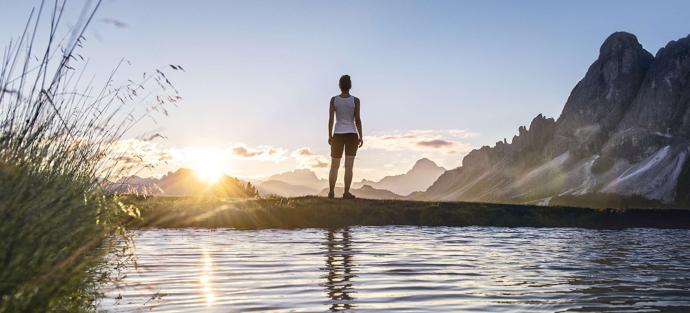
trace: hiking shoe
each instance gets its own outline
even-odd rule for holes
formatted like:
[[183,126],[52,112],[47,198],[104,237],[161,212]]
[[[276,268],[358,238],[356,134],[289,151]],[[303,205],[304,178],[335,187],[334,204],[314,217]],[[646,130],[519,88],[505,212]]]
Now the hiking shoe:
[[342,197],[344,199],[356,199],[356,197],[352,194],[348,192],[346,193],[344,193]]
[[335,198],[334,193],[335,192],[331,191],[328,193],[328,197],[329,199],[333,199]]

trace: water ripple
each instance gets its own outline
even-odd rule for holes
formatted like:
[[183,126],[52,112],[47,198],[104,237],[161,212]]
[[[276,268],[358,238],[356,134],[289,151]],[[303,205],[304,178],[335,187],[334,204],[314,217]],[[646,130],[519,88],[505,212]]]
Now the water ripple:
[[134,235],[139,267],[130,269],[119,287],[105,286],[106,298],[101,301],[98,309],[116,312],[180,312],[289,311],[293,312],[322,311],[392,311],[565,312],[609,311],[614,312],[690,312],[690,231],[647,229],[606,230],[469,227],[392,227],[358,227],[336,230],[317,229],[244,231],[240,230],[168,229],[141,230]]

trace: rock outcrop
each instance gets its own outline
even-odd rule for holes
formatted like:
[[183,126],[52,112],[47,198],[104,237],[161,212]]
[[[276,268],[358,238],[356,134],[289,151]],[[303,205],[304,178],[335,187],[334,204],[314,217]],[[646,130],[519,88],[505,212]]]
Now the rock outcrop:
[[670,42],[654,56],[642,48],[634,35],[623,32],[617,32],[608,37],[602,45],[597,59],[589,68],[585,76],[573,89],[557,121],[538,115],[528,127],[520,127],[510,143],[504,140],[491,147],[486,146],[471,152],[464,158],[461,167],[445,172],[426,192],[415,194],[416,199],[433,200],[452,200],[547,204],[553,197],[580,196],[583,205],[587,205],[587,195],[610,194],[646,198],[668,203],[677,203],[690,201],[690,166],[687,161],[690,150],[690,37]]
[[672,41],[665,47],[659,50],[650,68],[633,104],[618,127],[618,130],[625,130],[631,128],[639,128],[651,132],[674,136],[679,136],[685,139],[690,139],[690,36],[676,41]]
[[550,144],[549,151],[550,156],[557,156],[569,150],[574,154],[584,156],[597,152],[608,139],[607,135],[615,128],[628,110],[654,58],[650,53],[643,49],[634,35],[622,32],[617,32],[608,37],[601,47],[599,57],[589,68],[585,76],[573,89],[558,120],[557,139]]

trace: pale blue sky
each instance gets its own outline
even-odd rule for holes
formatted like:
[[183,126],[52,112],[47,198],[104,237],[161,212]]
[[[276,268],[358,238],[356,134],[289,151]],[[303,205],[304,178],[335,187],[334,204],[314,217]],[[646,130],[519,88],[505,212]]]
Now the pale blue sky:
[[[130,75],[170,63],[183,65],[188,72],[173,77],[185,101],[158,125],[169,138],[164,145],[181,149],[200,147],[224,148],[242,143],[251,149],[262,145],[285,149],[285,158],[279,161],[232,159],[227,173],[245,177],[266,175],[272,172],[300,167],[300,162],[290,155],[300,147],[308,147],[316,154],[327,156],[326,131],[328,98],[337,93],[337,79],[344,72],[353,76],[353,94],[361,98],[365,138],[413,131],[458,142],[456,154],[438,150],[406,149],[404,143],[389,149],[370,147],[360,153],[360,177],[374,178],[406,170],[419,157],[428,156],[449,168],[459,166],[465,148],[491,144],[516,133],[518,126],[527,124],[539,113],[557,118],[569,93],[594,59],[603,40],[612,32],[621,30],[635,33],[644,47],[653,53],[668,42],[690,34],[690,1],[285,1],[105,1],[98,18],[114,18],[128,25],[122,29],[99,20],[90,31],[87,52],[95,69],[106,71],[124,56],[134,64],[121,74]],[[0,0],[1,41],[16,35],[34,1]],[[477,134],[473,136],[449,136],[458,129]],[[76,12],[83,2],[74,0],[70,5]]]

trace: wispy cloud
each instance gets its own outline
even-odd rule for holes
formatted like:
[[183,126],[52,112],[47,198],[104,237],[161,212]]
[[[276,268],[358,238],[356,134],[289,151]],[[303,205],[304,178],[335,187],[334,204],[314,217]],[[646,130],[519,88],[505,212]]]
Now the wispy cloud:
[[109,153],[111,160],[123,166],[152,166],[160,163],[169,161],[173,158],[168,149],[163,147],[160,143],[149,140],[132,139],[125,139],[115,142],[111,147]]
[[287,150],[281,148],[265,145],[254,147],[250,147],[244,144],[236,144],[230,148],[231,155],[236,158],[249,159],[278,162],[286,159]]
[[395,131],[387,133],[374,134],[365,138],[365,147],[372,149],[379,149],[391,151],[404,151],[429,152],[443,152],[451,154],[461,154],[469,152],[473,147],[463,140],[479,135],[472,132],[460,129],[449,129],[447,130],[423,130]]
[[318,168],[325,168],[329,166],[329,158],[325,156],[313,153],[311,149],[307,147],[303,147],[293,151],[291,155],[297,162],[301,167],[317,169]]
[[255,146],[250,146],[243,143],[235,143],[221,147],[173,147],[163,143],[152,140],[145,140],[132,138],[118,141],[112,147],[109,152],[110,160],[117,163],[122,169],[122,175],[126,175],[143,173],[160,174],[168,170],[175,170],[180,167],[193,168],[203,162],[210,162],[219,166],[219,170],[227,172],[235,169],[237,162],[244,161],[253,161],[277,163],[289,160],[287,149],[265,145]]
[[[130,166],[137,174],[158,176],[168,171],[173,171],[181,167],[193,168],[197,166],[212,164],[227,174],[243,177],[254,175],[268,175],[281,171],[297,168],[307,168],[323,174],[330,165],[330,157],[323,150],[314,150],[310,145],[294,149],[268,145],[250,145],[239,141],[221,146],[195,147],[176,147],[157,140],[127,139],[119,142],[113,148],[112,159],[120,164]],[[467,140],[478,135],[469,131],[458,129],[434,130],[417,130],[380,132],[367,134],[363,151],[357,161],[357,177],[372,179],[406,172],[415,161],[423,157],[429,158],[447,168],[453,168],[459,165],[462,156],[474,148]]]
[[254,152],[250,151],[245,147],[239,146],[241,147],[237,147],[233,148],[232,149],[233,154],[241,157],[250,158],[260,155],[260,152]]
[[431,140],[422,140],[415,143],[419,146],[433,148],[442,148],[452,146],[454,143],[450,141],[442,139],[435,139]]

